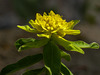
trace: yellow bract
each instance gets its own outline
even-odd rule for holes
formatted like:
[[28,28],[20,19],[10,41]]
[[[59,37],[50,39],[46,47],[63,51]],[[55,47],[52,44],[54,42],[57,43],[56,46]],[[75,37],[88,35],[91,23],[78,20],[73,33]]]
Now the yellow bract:
[[37,34],[37,36],[41,37],[45,37],[50,38],[53,33],[55,33],[60,36],[63,37],[67,34],[70,35],[75,35],[80,34],[80,30],[72,30],[73,27],[75,23],[73,20],[69,22],[65,22],[67,21],[62,19],[62,18],[63,17],[58,14],[56,14],[52,11],[51,10],[49,14],[46,14],[44,11],[43,17],[41,14],[37,13],[36,15],[36,19],[34,20],[30,20],[29,22],[33,28],[39,32],[40,33],[44,33],[42,34]]

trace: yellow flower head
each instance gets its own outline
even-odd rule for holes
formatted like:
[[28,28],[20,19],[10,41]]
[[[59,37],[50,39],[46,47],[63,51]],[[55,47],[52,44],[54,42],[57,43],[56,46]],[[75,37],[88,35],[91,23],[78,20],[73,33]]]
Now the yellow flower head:
[[[72,30],[73,26],[78,22],[80,22],[78,20],[74,20],[73,22],[73,20],[69,22],[66,22],[66,20],[63,20],[61,16],[58,14],[56,14],[52,11],[51,10],[49,14],[46,14],[44,11],[43,17],[41,14],[37,13],[36,15],[36,19],[34,20],[30,20],[29,22],[31,25],[35,30],[36,31],[39,33],[44,33],[42,34],[36,34],[40,37],[45,37],[50,38],[52,34],[57,33],[55,34],[59,35],[63,37],[67,34],[74,35],[80,34],[80,30]],[[19,27],[21,28],[20,25]]]

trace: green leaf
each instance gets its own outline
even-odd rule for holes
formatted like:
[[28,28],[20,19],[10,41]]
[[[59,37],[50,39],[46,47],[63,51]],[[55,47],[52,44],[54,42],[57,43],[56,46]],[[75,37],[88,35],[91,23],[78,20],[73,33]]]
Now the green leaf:
[[43,69],[44,68],[40,69],[30,70],[28,71],[21,75],[40,75],[38,74],[42,73]]
[[98,49],[99,48],[99,44],[98,44],[95,42],[94,42],[90,44],[85,43],[87,42],[81,41],[71,41],[72,44],[78,47],[83,48],[87,48]]
[[66,34],[71,35],[77,35],[81,33],[80,30],[66,30],[66,32],[65,30]]
[[61,64],[61,74],[64,75],[73,75],[71,71],[62,63]]
[[90,44],[92,46],[89,48],[95,49],[99,49],[100,45],[98,43],[94,42]]
[[67,53],[61,50],[61,57],[68,61],[72,60],[71,59],[71,58],[70,54]]
[[60,50],[56,44],[54,42],[50,41],[49,41],[47,45],[44,46],[43,55],[44,63],[46,67],[49,71],[50,73],[50,71],[53,72],[49,74],[51,75],[59,75],[60,74],[61,60],[61,55]]
[[50,34],[44,33],[46,34],[37,34],[38,37],[43,37],[50,38],[51,36],[51,34]]
[[58,35],[54,34],[52,36],[52,40],[58,44],[65,47],[65,46],[68,47],[71,43],[67,40]]
[[34,55],[25,57],[17,62],[13,64],[11,64],[7,66],[1,70],[0,75],[7,75],[16,71],[23,69],[32,65],[38,62],[43,59],[43,55],[41,54],[36,54],[38,55]]
[[54,41],[58,44],[62,46],[67,50],[70,51],[74,51],[84,54],[84,51],[80,48],[75,45],[74,45],[69,41],[59,36],[54,34],[52,37],[53,41]]
[[80,20],[71,20],[75,23],[71,26],[71,28],[72,30],[74,26],[80,22]]
[[31,28],[27,25],[23,26],[17,25],[17,27],[28,32],[34,33],[38,33],[38,31],[32,28]]
[[46,71],[47,75],[52,75],[52,73],[51,69],[47,66],[45,65],[46,70],[47,68],[47,73]]
[[33,38],[20,38],[22,39],[18,39],[15,43],[17,49],[18,49],[23,45],[27,43],[34,42],[36,40]]
[[[68,49],[70,50],[68,51],[74,51],[78,52],[82,54],[84,54],[84,51],[80,48],[72,44],[71,44]],[[66,47],[65,48],[66,50]]]
[[74,24],[72,25],[75,25],[79,23],[81,21],[79,20],[73,20]]
[[17,40],[15,44],[17,49],[19,50],[17,51],[21,51],[27,49],[34,48],[38,48],[44,46],[46,43],[47,45],[47,43],[49,39],[45,38],[38,40],[37,40],[33,38],[22,38],[18,40]]

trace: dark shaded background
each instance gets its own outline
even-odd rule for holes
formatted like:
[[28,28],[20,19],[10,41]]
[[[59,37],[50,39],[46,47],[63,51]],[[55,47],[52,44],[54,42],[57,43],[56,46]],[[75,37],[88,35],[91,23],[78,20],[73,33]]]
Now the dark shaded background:
[[[35,19],[35,14],[38,12],[42,14],[45,10],[45,12],[50,12],[48,11],[52,10],[64,16],[62,17],[68,21],[78,19],[82,21],[74,28],[76,29],[80,29],[82,33],[80,35],[76,36],[67,36],[64,38],[71,40],[82,40],[88,42],[86,43],[90,43],[94,41],[100,44],[100,0],[0,0],[0,70],[7,65],[13,63],[17,61],[25,56],[40,53],[38,52],[42,52],[42,48],[40,48],[32,50],[33,49],[29,50],[23,51],[19,53],[15,47],[14,44],[17,39],[21,38],[36,37],[36,35],[34,34],[29,33],[17,28],[16,26],[19,24],[20,25],[26,25],[30,19]],[[96,50],[88,49],[84,49],[85,53],[85,55],[80,54],[75,52],[68,52],[71,54],[72,58],[73,59],[69,62],[63,61],[75,75],[100,75],[100,49]],[[43,63],[41,62],[37,64],[29,68],[35,68],[43,66]],[[25,70],[23,70],[11,75],[19,75]]]

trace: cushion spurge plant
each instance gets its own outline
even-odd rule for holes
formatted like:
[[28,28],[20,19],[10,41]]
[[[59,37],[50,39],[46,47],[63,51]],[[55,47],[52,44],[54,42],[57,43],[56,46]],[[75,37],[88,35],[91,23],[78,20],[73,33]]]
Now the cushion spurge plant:
[[26,49],[35,48],[43,47],[43,53],[29,56],[25,57],[17,62],[13,64],[11,64],[7,66],[1,70],[0,75],[7,75],[19,70],[24,69],[38,62],[43,59],[44,65],[44,67],[37,69],[30,70],[26,70],[22,75],[43,75],[41,74],[48,75],[73,75],[71,71],[63,64],[61,60],[62,58],[66,60],[66,61],[70,61],[71,57],[69,56],[71,55],[66,52],[60,49],[58,46],[59,45],[65,48],[65,50],[70,51],[74,51],[78,52],[82,54],[84,54],[84,50],[83,52],[82,48],[87,48],[98,49],[100,45],[95,42],[94,42],[90,44],[85,43],[87,42],[81,41],[70,41],[63,38],[66,35],[76,35],[80,34],[80,30],[74,30],[73,27],[81,21],[77,20],[73,20],[69,22],[65,22],[67,21],[62,19],[62,18],[63,17],[58,14],[56,14],[52,11],[49,12],[51,13],[46,14],[44,11],[43,17],[41,14],[37,13],[36,15],[36,19],[34,20],[31,19],[29,22],[29,23],[31,26],[31,27],[28,25],[22,26],[18,25],[17,27],[18,27],[28,32],[35,33],[37,33],[37,36],[42,38],[38,40],[39,39],[29,38],[22,38],[16,41],[15,45],[19,52]]

